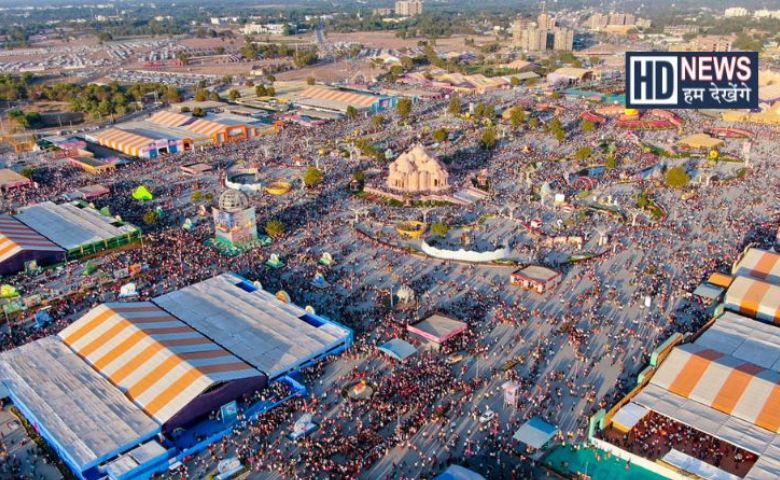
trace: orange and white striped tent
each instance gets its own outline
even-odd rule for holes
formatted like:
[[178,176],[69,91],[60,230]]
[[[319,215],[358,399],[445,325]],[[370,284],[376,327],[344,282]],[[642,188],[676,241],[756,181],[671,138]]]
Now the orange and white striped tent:
[[61,254],[63,260],[64,258],[64,250],[45,237],[19,221],[8,215],[0,215],[0,265],[9,260],[16,255],[25,251],[36,251],[53,252],[53,255]]
[[179,127],[190,121],[192,117],[183,114],[170,111],[161,111],[152,115],[148,120],[153,123],[168,127]]
[[169,127],[180,127],[191,120],[192,120],[192,117],[180,113],[172,112],[169,110],[163,110],[162,112],[158,112],[148,118],[150,122]]
[[141,156],[143,149],[155,143],[156,139],[124,131],[117,128],[111,128],[95,134],[95,138],[100,145],[105,146],[132,156]]
[[739,276],[735,278],[725,295],[724,305],[728,309],[769,323],[780,324],[780,286],[752,278]]
[[732,274],[738,276],[750,277],[756,279],[775,284],[780,285],[780,255],[776,253],[754,248],[749,248],[740,259],[732,268]]
[[728,415],[751,423],[768,431],[776,433],[780,433],[780,372],[762,367],[719,351],[695,343],[676,346],[651,379],[651,384],[683,398],[690,399]]
[[226,129],[225,125],[215,122],[203,119],[199,119],[184,127],[191,131],[202,135],[211,137],[215,135],[220,132],[222,132]]
[[112,383],[121,389],[148,414],[161,423],[168,421],[208,388],[221,382],[263,376],[260,372],[239,359],[188,325],[149,302],[103,304],[93,309],[58,334],[64,343],[88,362]]
[[306,89],[297,96],[300,98],[318,100],[337,103],[352,106],[358,109],[366,109],[370,107],[380,100],[379,97],[371,95],[314,86]]

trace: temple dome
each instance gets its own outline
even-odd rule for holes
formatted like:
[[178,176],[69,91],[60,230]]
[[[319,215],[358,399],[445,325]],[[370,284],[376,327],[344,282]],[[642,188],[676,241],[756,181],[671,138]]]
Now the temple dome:
[[437,192],[449,189],[448,178],[448,173],[442,163],[434,157],[421,145],[417,144],[409,151],[401,155],[390,165],[387,186],[393,190],[412,193],[421,192]]
[[218,204],[220,210],[230,212],[242,211],[250,207],[250,201],[246,194],[240,191],[232,189],[227,189],[220,196]]

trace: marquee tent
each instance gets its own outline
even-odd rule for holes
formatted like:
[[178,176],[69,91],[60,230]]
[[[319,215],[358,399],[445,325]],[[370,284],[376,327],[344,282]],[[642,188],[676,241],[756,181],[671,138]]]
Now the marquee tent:
[[65,251],[48,239],[11,216],[5,215],[0,215],[0,275],[8,275],[22,270],[26,262],[34,260],[42,265],[65,261]]
[[693,400],[703,405],[751,423],[775,433],[780,432],[780,372],[766,369],[719,351],[707,348],[697,343],[682,345],[673,349],[669,356],[652,378],[650,383],[675,395]]
[[769,323],[780,323],[780,286],[747,277],[737,277],[726,292],[724,304],[727,309],[741,313]]
[[625,433],[632,429],[649,413],[648,409],[632,402],[629,402],[618,410],[618,412],[612,417],[613,426],[618,430]]
[[533,417],[522,425],[513,435],[513,439],[524,444],[536,449],[541,449],[558,433],[559,429],[555,426],[548,423],[538,417]]
[[84,202],[77,202],[57,204],[48,201],[24,208],[14,218],[26,225],[59,246],[67,250],[70,255],[80,255],[116,247],[130,242],[140,237],[140,230],[133,225],[119,221],[112,217],[104,216]]
[[703,461],[693,457],[675,449],[671,449],[667,454],[662,457],[662,461],[685,471],[693,474],[703,479],[712,480],[740,480],[741,477],[731,474]]
[[437,344],[441,344],[465,331],[468,326],[466,323],[438,314],[434,314],[415,324],[407,325],[407,330],[422,337],[427,340]]
[[395,338],[378,347],[379,350],[391,357],[397,360],[402,361],[416,353],[418,351],[413,345],[401,339]]
[[324,356],[337,353],[350,345],[352,340],[352,332],[341,325],[310,313],[296,305],[282,302],[271,293],[258,289],[250,282],[235,274],[226,273],[156,298],[154,303],[195,329],[273,379],[285,374]]
[[20,187],[31,184],[33,182],[24,176],[10,169],[0,169],[0,190],[6,190]]
[[56,449],[58,454],[76,471],[84,471],[103,462],[134,443],[146,441],[161,432],[160,426],[95,370],[55,337],[46,337],[0,354],[0,376],[9,390],[12,400],[30,422],[36,424],[36,430]]
[[485,477],[462,466],[452,464],[443,472],[439,476],[435,477],[435,480],[485,480]]
[[254,380],[240,382],[242,393],[249,393],[263,388],[267,382],[262,374],[196,330],[149,302],[104,304],[93,309],[59,333],[62,340],[157,421],[164,424],[178,416],[177,423],[182,424],[219,406],[213,402],[199,401],[200,405],[191,406],[192,402],[207,390],[218,385],[225,391],[228,382],[244,379]]
[[732,268],[732,274],[736,276],[750,277],[759,280],[778,285],[780,285],[780,254],[755,248],[749,248],[740,259]]

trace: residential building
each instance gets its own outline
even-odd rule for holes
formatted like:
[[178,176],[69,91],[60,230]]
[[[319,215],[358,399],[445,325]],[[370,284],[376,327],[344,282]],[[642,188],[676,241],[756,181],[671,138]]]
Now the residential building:
[[511,27],[513,40],[513,45],[517,47],[521,47],[523,31],[532,26],[533,22],[529,18],[517,17],[513,22]]
[[697,25],[671,25],[669,26],[665,26],[663,32],[668,35],[673,36],[681,37],[687,34],[698,34],[701,28]]
[[279,35],[280,36],[286,34],[289,28],[287,24],[283,23],[274,23],[276,24],[268,23],[264,24],[250,23],[242,27],[241,31],[244,35],[259,34]]
[[574,32],[572,29],[564,28],[556,28],[553,32],[554,37],[553,44],[553,49],[557,51],[572,51],[573,49]]
[[550,30],[555,27],[556,21],[554,17],[546,12],[542,12],[537,18],[537,26],[541,29]]
[[523,51],[530,52],[548,51],[548,37],[550,33],[548,30],[534,27],[530,27],[522,31],[520,47]]
[[746,8],[742,7],[731,7],[724,10],[724,17],[739,17],[748,16],[748,12]]
[[413,16],[420,15],[423,10],[423,2],[420,0],[400,0],[395,3],[395,14],[402,16]]
[[754,18],[771,18],[780,19],[780,10],[774,10],[763,9],[754,11]]

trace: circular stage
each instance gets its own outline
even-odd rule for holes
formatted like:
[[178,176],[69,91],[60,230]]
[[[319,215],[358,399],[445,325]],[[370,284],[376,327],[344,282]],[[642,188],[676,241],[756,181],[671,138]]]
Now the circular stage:
[[272,183],[265,187],[265,191],[270,194],[279,196],[287,193],[291,190],[292,186],[290,183],[282,181],[277,181]]
[[262,187],[258,178],[257,179],[258,170],[254,168],[237,168],[228,170],[225,179],[225,186],[229,188],[247,193],[252,193],[260,191]]

